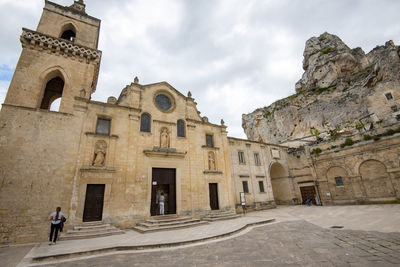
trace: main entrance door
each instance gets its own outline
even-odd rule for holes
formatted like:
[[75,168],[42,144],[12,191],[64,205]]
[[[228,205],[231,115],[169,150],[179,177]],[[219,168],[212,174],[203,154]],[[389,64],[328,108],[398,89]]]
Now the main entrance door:
[[164,195],[165,199],[164,210],[164,214],[176,214],[176,169],[156,168],[152,168],[152,185],[151,206],[150,208],[151,216],[155,216],[160,214],[159,209],[158,201],[161,191]]
[[209,183],[209,188],[210,204],[211,210],[217,210],[219,209],[218,196],[218,190],[217,183]]
[[86,193],[84,210],[83,217],[83,222],[97,221],[101,221],[102,219],[104,196],[105,185],[103,184],[88,184],[87,187]]
[[313,204],[316,205],[315,195],[316,195],[315,187],[313,186],[303,186],[305,187],[300,187],[300,189],[302,197],[302,203],[305,204],[308,197],[311,199]]

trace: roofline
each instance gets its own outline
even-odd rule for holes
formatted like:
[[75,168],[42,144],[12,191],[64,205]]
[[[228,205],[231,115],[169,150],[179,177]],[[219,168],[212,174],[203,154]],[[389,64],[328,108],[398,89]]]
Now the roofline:
[[245,139],[234,137],[228,136],[228,139],[232,139],[234,140],[247,142],[256,143],[264,145],[275,146],[283,148],[289,148],[289,147],[276,144],[262,142],[251,140]]

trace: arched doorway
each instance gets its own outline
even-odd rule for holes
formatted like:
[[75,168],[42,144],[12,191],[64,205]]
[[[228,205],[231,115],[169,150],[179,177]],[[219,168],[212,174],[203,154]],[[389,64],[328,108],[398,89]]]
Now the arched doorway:
[[270,170],[271,183],[274,197],[276,205],[277,204],[292,204],[292,196],[290,183],[287,172],[283,166],[280,163],[276,162],[271,165]]
[[394,190],[388,174],[386,170],[386,166],[381,162],[377,160],[367,160],[362,163],[359,168],[359,172],[362,178],[367,197],[376,198],[387,197],[391,197],[395,196]]

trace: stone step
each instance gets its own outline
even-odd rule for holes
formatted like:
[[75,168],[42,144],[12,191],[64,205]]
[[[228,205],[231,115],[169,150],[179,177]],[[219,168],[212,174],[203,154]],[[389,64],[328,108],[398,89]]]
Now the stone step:
[[198,222],[194,222],[182,224],[173,225],[165,226],[160,226],[149,228],[138,225],[138,226],[133,227],[133,229],[141,233],[147,233],[161,231],[165,231],[179,229],[192,227],[208,224],[208,222],[204,221],[196,221]]
[[228,210],[224,211],[218,210],[211,210],[207,213],[210,214],[232,214],[232,211]]
[[100,232],[112,230],[118,229],[112,226],[107,226],[109,227],[105,227],[98,229],[100,228],[88,228],[76,230],[75,229],[67,230],[66,234],[70,234],[79,233],[81,234],[86,233]]
[[156,224],[160,224],[174,222],[179,222],[189,220],[193,219],[192,218],[188,216],[181,216],[183,217],[166,218],[156,218],[152,217],[151,219],[147,219],[146,222],[149,223]]
[[226,216],[235,215],[237,214],[231,212],[229,213],[218,214],[216,213],[212,214],[208,214],[204,217],[215,218],[222,217]]
[[72,228],[61,234],[60,240],[67,240],[82,239],[100,237],[113,235],[118,234],[123,234],[124,232],[108,223],[104,223],[100,221],[96,222],[87,222],[77,225],[73,225]]
[[75,225],[73,226],[73,230],[78,230],[95,229],[103,229],[111,226],[110,224],[106,224],[90,225],[85,225],[81,224],[83,225]]
[[101,221],[94,221],[90,222],[84,222],[80,225],[85,226],[90,226],[101,225],[105,224]]
[[115,228],[116,229],[98,232],[84,233],[80,233],[68,234],[60,236],[60,240],[69,240],[84,239],[102,237],[107,236],[120,234],[124,234],[124,232],[120,230]]
[[169,226],[180,225],[197,222],[201,221],[198,219],[192,219],[190,218],[188,219],[176,221],[172,221],[160,223],[149,223],[147,219],[145,222],[139,223],[138,222],[138,226],[143,226],[147,228],[155,228],[165,226]]
[[219,216],[208,216],[208,215],[203,218],[202,219],[202,220],[207,221],[212,221],[227,220],[234,219],[239,217],[242,216],[237,214],[231,213],[229,214],[227,214]]

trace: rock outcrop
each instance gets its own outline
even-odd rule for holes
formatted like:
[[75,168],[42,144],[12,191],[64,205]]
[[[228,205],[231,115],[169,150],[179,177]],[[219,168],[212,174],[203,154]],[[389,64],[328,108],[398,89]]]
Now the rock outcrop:
[[393,123],[400,119],[399,113],[400,105],[400,48],[391,41],[386,42],[385,46],[378,46],[366,55],[361,48],[350,49],[339,37],[328,33],[324,33],[318,37],[312,37],[306,43],[304,54],[303,67],[305,71],[301,78],[296,84],[296,94],[277,101],[268,107],[260,108],[249,114],[242,114],[242,125],[248,138],[252,140],[274,143],[281,143],[291,140],[304,138],[313,134],[328,137],[339,132],[357,131],[361,128]]

